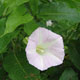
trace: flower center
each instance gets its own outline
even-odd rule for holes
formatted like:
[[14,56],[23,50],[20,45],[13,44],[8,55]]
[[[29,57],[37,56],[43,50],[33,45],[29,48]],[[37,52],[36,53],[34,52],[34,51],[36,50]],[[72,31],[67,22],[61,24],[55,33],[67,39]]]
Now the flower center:
[[36,52],[40,54],[43,54],[45,50],[44,49],[42,46],[38,45],[36,48]]

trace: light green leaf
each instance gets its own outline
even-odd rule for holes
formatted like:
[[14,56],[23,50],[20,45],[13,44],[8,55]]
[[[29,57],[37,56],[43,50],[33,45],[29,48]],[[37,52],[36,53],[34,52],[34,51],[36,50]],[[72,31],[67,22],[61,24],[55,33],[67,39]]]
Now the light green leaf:
[[4,0],[4,3],[6,7],[13,8],[23,4],[29,1],[30,0]]
[[36,29],[39,27],[37,23],[33,20],[29,22],[30,23],[25,24],[24,29],[25,32],[29,35]]
[[14,10],[11,14],[12,15],[9,15],[8,19],[7,19],[5,33],[3,34],[6,34],[12,32],[19,26],[22,24],[23,24],[27,23],[33,19],[33,17],[29,14],[26,12],[26,8],[24,6],[20,6]]
[[63,2],[53,2],[52,4],[48,4],[42,5],[40,12],[39,17],[47,20],[51,19],[51,20],[60,22],[64,21],[68,21],[72,23],[76,23],[80,22],[80,11],[79,11],[75,8],[73,8],[69,7],[67,3]]
[[5,49],[9,43],[19,32],[20,31],[18,31],[11,33],[7,34],[4,36],[0,38],[0,54],[2,54],[2,53]]
[[76,73],[73,69],[69,68],[71,69],[68,69],[64,70],[64,71],[61,76],[59,80],[78,80],[78,77]]
[[9,73],[9,78],[10,76],[11,80],[41,80],[39,74],[39,70],[38,70],[32,66],[28,64],[30,63],[27,62],[27,59],[25,53],[26,52],[20,52],[16,54],[17,53],[12,53],[12,52],[6,56],[4,62],[4,66],[5,70]]

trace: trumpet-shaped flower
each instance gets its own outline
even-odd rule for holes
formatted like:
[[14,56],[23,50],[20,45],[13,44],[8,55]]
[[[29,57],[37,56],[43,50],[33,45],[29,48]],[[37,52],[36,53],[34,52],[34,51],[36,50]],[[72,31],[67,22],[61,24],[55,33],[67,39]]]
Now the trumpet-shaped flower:
[[26,49],[26,55],[28,60],[30,64],[34,66],[38,69],[42,71],[47,69],[53,66],[55,66],[59,65],[63,63],[64,55],[64,49],[63,40],[61,36],[55,33],[54,33],[47,29],[39,27],[39,28],[34,31],[29,38],[28,43]]

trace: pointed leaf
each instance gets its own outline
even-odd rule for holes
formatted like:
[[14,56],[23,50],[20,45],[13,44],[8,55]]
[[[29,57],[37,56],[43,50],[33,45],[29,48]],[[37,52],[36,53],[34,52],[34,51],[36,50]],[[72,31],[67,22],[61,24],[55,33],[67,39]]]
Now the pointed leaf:
[[5,33],[4,34],[12,32],[19,26],[22,24],[23,24],[27,23],[33,19],[33,18],[30,14],[26,14],[26,8],[23,6],[21,6],[17,8],[10,14],[12,15],[9,15],[8,19],[7,19]]

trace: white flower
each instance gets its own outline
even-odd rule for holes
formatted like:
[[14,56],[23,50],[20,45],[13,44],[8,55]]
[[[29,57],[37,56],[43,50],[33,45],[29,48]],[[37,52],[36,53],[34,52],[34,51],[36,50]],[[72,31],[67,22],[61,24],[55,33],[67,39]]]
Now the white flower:
[[59,65],[63,63],[64,55],[64,49],[63,40],[61,36],[55,33],[54,33],[47,29],[39,27],[39,28],[34,31],[29,38],[28,43],[26,49],[26,55],[29,62],[29,63],[37,68],[42,71],[48,69],[50,67]]
[[46,23],[47,26],[52,26],[53,24],[54,23],[50,20],[46,21]]

